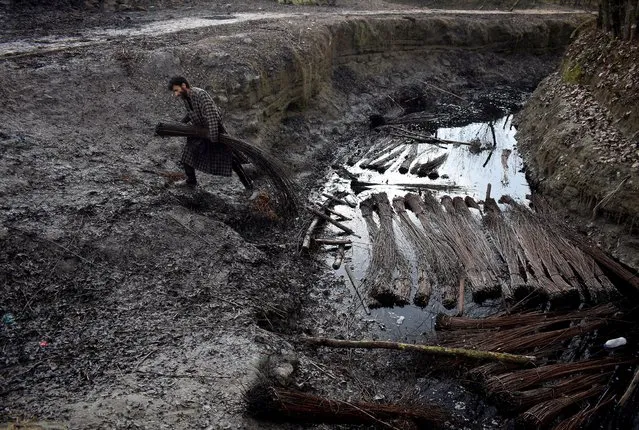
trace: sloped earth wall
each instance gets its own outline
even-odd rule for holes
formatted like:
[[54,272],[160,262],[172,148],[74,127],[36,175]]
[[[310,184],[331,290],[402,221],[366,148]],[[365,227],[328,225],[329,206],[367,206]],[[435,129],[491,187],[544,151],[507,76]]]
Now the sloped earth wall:
[[594,22],[585,28],[569,49],[560,68],[543,80],[518,118],[518,142],[529,167],[527,175],[536,191],[548,198],[558,210],[580,218],[572,224],[581,226],[583,232],[593,237],[604,249],[635,269],[639,268],[639,240],[637,236],[639,205],[639,111],[638,107],[639,87],[639,48],[636,44],[619,41],[597,31]]
[[[455,420],[480,422],[484,428],[500,428],[504,423],[492,408],[457,384],[431,377],[426,363],[410,354],[342,353],[309,349],[296,340],[303,334],[366,337],[371,325],[354,312],[354,302],[339,280],[323,275],[316,262],[297,254],[298,233],[307,217],[278,224],[265,219],[246,202],[237,179],[202,177],[202,190],[192,194],[166,187],[166,178],[157,172],[177,171],[181,141],[152,137],[153,127],[158,120],[180,118],[181,106],[169,99],[165,78],[178,71],[216,95],[232,133],[269,149],[291,166],[303,189],[310,191],[323,176],[336,153],[347,150],[350,139],[366,130],[369,113],[392,113],[396,107],[389,94],[422,80],[460,95],[512,86],[530,90],[555,67],[573,29],[584,17],[577,15],[414,14],[382,17],[300,16],[165,34],[97,40],[72,49],[64,46],[3,57],[0,68],[3,109],[0,136],[1,247],[0,252],[3,321],[0,334],[2,388],[0,422],[21,419],[59,423],[75,428],[287,428],[254,421],[244,415],[242,392],[264,367],[274,370],[281,383],[340,398],[433,401],[454,411]],[[432,94],[433,105],[445,96],[435,90]]]

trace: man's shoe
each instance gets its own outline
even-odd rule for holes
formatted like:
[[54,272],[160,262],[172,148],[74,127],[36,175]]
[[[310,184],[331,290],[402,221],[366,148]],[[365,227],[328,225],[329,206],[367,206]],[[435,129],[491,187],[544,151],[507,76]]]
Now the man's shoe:
[[195,182],[191,182],[187,180],[181,180],[173,183],[173,186],[177,188],[182,188],[195,189],[197,185],[197,183]]

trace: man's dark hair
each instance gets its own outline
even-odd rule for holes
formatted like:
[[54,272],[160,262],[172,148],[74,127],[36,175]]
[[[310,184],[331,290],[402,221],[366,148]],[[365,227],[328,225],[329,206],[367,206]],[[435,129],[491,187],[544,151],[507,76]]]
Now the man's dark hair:
[[185,84],[187,88],[190,88],[190,85],[186,78],[185,78],[181,76],[175,76],[170,79],[168,86],[168,89],[171,91],[175,85],[180,86],[183,84]]

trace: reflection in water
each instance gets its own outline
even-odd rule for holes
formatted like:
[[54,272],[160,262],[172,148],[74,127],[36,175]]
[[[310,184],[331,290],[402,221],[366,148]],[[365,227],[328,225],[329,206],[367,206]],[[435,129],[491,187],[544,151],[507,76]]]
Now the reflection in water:
[[[493,123],[473,123],[463,127],[445,128],[439,129],[436,134],[439,139],[466,143],[475,142],[475,146],[446,144],[441,147],[430,144],[417,144],[404,141],[401,154],[384,173],[362,168],[360,162],[346,169],[366,185],[358,190],[357,199],[361,201],[378,192],[386,192],[390,200],[399,195],[403,196],[408,192],[419,192],[419,186],[436,186],[441,189],[432,192],[438,198],[444,195],[465,197],[470,196],[477,201],[484,199],[489,183],[491,188],[491,196],[498,198],[506,193],[519,202],[524,201],[530,190],[522,170],[523,162],[516,148],[515,132],[509,115]],[[389,339],[411,341],[433,332],[437,313],[455,314],[456,310],[445,310],[435,292],[428,305],[424,310],[413,305],[402,307],[373,309],[368,321],[381,329],[380,337]],[[345,261],[351,268],[360,284],[370,263],[371,252],[367,229],[359,209],[346,206],[339,206],[335,209],[354,220],[347,223],[362,239],[351,238],[355,241]],[[418,155],[411,165],[447,155],[446,159],[437,170],[438,176],[434,179],[399,173],[399,168],[408,153],[414,150],[416,144]],[[463,313],[468,316],[480,316],[494,313],[501,304],[499,301],[476,304],[467,296]],[[335,175],[326,186],[327,192],[346,191],[353,194],[350,182]],[[398,226],[393,225],[402,250],[413,263],[415,259]],[[350,284],[342,267],[337,272]],[[409,212],[415,224],[420,225],[413,213]],[[472,150],[478,148],[477,141],[481,144],[482,151]],[[413,281],[417,279],[417,273],[412,273]],[[366,300],[366,291],[359,291]],[[325,227],[337,234],[331,227]],[[368,163],[378,161],[368,159]]]

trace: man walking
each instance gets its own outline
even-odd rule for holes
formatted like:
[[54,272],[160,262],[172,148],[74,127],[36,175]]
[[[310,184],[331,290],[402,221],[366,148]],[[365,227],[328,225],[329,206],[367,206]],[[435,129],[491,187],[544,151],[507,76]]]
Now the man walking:
[[208,92],[200,88],[190,86],[189,82],[184,77],[176,76],[170,79],[168,87],[174,96],[183,100],[187,113],[182,122],[191,124],[198,127],[204,127],[208,129],[208,138],[188,137],[181,158],[181,162],[185,168],[186,180],[177,182],[176,186],[185,186],[193,189],[197,186],[196,170],[215,175],[224,176],[231,176],[234,170],[247,190],[253,190],[252,182],[243,170],[241,162],[243,155],[236,153],[225,145],[219,142],[219,135],[225,131],[221,121],[221,115],[219,109]]

